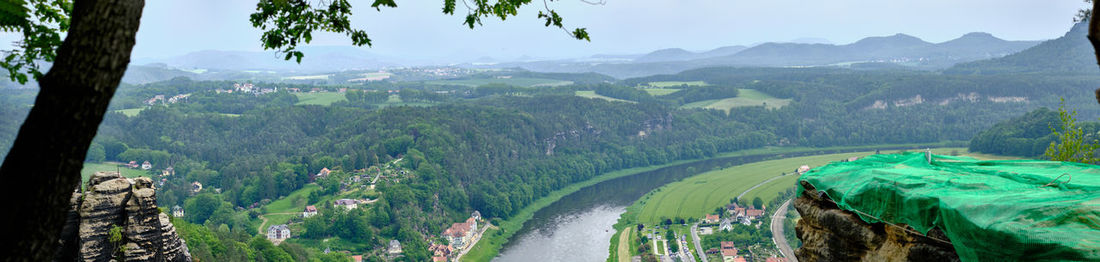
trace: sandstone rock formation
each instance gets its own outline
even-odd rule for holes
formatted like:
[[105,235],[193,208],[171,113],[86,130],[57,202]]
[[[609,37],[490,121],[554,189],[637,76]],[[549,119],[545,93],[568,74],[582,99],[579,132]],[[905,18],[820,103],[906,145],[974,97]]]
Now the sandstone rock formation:
[[802,216],[795,229],[803,245],[794,252],[799,261],[960,261],[953,246],[949,244],[950,240],[938,229],[931,230],[927,236],[910,232],[899,227],[882,223],[868,224],[852,212],[840,209],[833,201],[806,182],[801,182],[804,191],[794,202],[794,206]]
[[63,230],[61,244],[56,261],[109,261],[119,258],[125,261],[191,261],[185,242],[177,235],[167,215],[160,212],[156,205],[155,189],[151,180],[144,177],[130,179],[122,177],[116,172],[97,172],[89,180],[84,192],[75,192],[73,198],[73,209]]

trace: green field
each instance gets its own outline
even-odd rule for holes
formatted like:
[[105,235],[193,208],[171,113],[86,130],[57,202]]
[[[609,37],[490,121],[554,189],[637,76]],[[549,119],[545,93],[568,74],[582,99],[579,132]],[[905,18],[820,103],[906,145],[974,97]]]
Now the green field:
[[707,84],[703,81],[659,81],[655,82],[650,82],[646,85],[653,87],[667,87],[687,85],[688,86],[703,86]]
[[93,173],[100,171],[109,172],[120,171],[123,176],[126,177],[150,176],[146,171],[138,169],[132,169],[125,167],[123,167],[118,164],[108,162],[100,163],[93,163],[85,162],[81,171],[81,181],[87,181]]
[[642,90],[646,91],[648,93],[653,96],[658,96],[667,95],[678,91],[681,89],[663,88],[643,88]]
[[764,106],[769,109],[778,109],[791,103],[792,99],[779,99],[752,89],[738,89],[739,93],[737,97],[730,98],[699,101],[683,105],[681,108],[701,108],[722,110],[727,112],[731,109],[736,107],[759,106]]
[[446,85],[459,85],[475,87],[492,83],[506,84],[508,85],[528,87],[547,86],[559,86],[572,84],[572,81],[568,81],[552,79],[514,77],[512,78],[487,78],[471,79],[449,80],[444,80],[428,81],[427,84]]
[[622,102],[633,103],[637,103],[634,101],[626,100],[609,97],[597,94],[593,91],[589,90],[590,91],[576,91],[575,94],[577,96],[588,98],[598,99],[602,99],[610,101]]
[[299,100],[295,105],[319,105],[326,106],[330,105],[335,102],[340,101],[346,101],[347,99],[343,93],[333,92],[318,92],[316,93],[295,93]]
[[129,117],[133,117],[138,115],[141,111],[145,109],[144,107],[143,108],[139,108],[125,109],[117,110],[115,111],[121,113]]
[[[750,200],[757,195],[766,201],[775,197],[777,193],[793,187],[797,177],[790,174],[801,165],[808,165],[812,167],[822,166],[831,162],[843,160],[853,156],[860,157],[874,153],[870,151],[866,152],[831,154],[780,159],[751,163],[707,172],[668,184],[642,197],[637,204],[641,204],[635,221],[648,224],[658,223],[661,218],[683,218],[700,217],[727,203],[731,199],[755,185],[786,172],[790,176],[776,179],[749,192],[743,198]],[[1005,157],[978,154],[968,154],[965,148],[938,148],[931,151],[936,154],[948,154],[953,151],[980,159],[1009,159]],[[891,153],[897,151],[883,151],[883,153]]]

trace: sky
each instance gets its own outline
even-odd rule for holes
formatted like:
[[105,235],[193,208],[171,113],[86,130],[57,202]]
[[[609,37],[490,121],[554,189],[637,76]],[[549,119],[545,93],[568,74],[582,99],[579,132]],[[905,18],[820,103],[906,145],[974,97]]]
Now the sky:
[[[638,54],[664,48],[681,48],[694,51],[702,51],[724,46],[788,41],[800,38],[822,38],[838,44],[850,43],[869,36],[882,36],[904,33],[932,42],[943,42],[970,32],[987,32],[1007,40],[1044,40],[1061,36],[1070,28],[1074,14],[1086,5],[1080,0],[751,0],[606,0],[604,5],[593,5],[577,0],[561,0],[548,3],[563,16],[566,27],[586,27],[591,35],[592,42],[574,40],[560,29],[543,27],[543,21],[535,18],[542,5],[538,1],[521,9],[520,15],[503,22],[486,17],[484,26],[471,30],[462,25],[465,8],[460,2],[455,17],[441,14],[441,0],[397,1],[398,8],[384,8],[379,12],[369,7],[370,0],[350,0],[355,7],[352,25],[365,29],[375,45],[364,50],[382,56],[426,60],[471,60],[483,57],[508,60],[524,56],[546,59],[584,57],[596,54]],[[248,18],[255,8],[255,0],[147,0],[133,54],[134,58],[165,58],[203,50],[228,50],[261,51],[260,30],[252,28]],[[350,45],[350,40],[339,34],[315,34],[313,45]],[[7,32],[0,41],[9,41],[14,37]]]

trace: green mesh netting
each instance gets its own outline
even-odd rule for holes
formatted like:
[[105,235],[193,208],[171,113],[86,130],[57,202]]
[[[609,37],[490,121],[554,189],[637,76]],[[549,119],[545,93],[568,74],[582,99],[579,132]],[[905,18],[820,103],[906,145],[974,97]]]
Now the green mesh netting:
[[1100,166],[1054,161],[1020,160],[979,161],[972,158],[933,155],[929,164],[924,153],[874,155],[851,162],[837,162],[811,170],[800,178],[822,191],[844,209],[861,211],[871,216],[860,215],[862,219],[870,223],[885,221],[896,224],[906,224],[923,233],[934,227],[940,227],[951,240],[960,258],[965,261],[1078,260],[1100,261]]

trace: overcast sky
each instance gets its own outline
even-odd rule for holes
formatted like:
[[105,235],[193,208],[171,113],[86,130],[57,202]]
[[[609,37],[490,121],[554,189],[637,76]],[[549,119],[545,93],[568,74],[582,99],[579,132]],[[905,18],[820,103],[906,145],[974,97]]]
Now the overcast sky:
[[[462,25],[463,17],[441,15],[442,0],[397,1],[399,7],[378,12],[369,7],[369,0],[350,0],[356,6],[353,24],[367,30],[375,45],[367,51],[386,56],[420,59],[471,59],[486,56],[502,59],[513,59],[524,55],[542,58],[580,57],[595,54],[620,54],[643,53],[657,49],[675,47],[696,51],[731,45],[743,45],[808,37],[826,39],[834,43],[847,44],[868,36],[880,36],[904,33],[932,42],[943,42],[970,32],[983,31],[1008,40],[1038,40],[1059,37],[1070,28],[1075,11],[1084,6],[1081,0],[699,0],[606,0],[606,5],[591,5],[575,0],[554,1],[549,5],[563,14],[566,27],[588,27],[592,42],[573,40],[559,29],[546,28],[535,16],[542,3],[526,6],[519,16],[503,22],[488,20],[483,27],[471,31]],[[171,57],[202,49],[262,51],[259,41],[260,31],[249,26],[248,16],[255,8],[255,0],[147,0],[134,54],[136,58]],[[315,34],[314,45],[349,45],[350,41],[341,36]],[[457,13],[465,13],[460,2]]]

